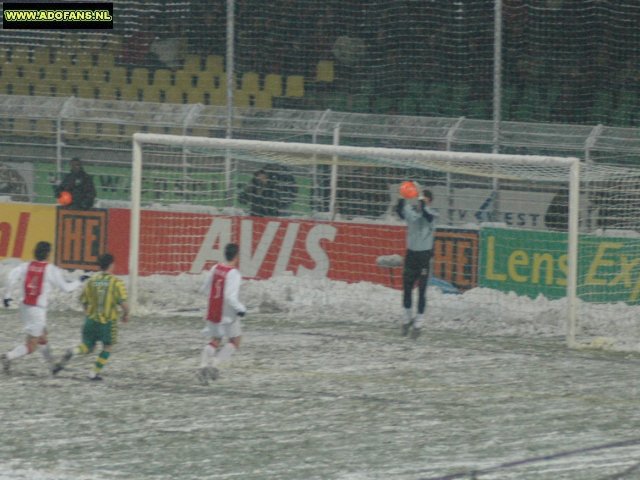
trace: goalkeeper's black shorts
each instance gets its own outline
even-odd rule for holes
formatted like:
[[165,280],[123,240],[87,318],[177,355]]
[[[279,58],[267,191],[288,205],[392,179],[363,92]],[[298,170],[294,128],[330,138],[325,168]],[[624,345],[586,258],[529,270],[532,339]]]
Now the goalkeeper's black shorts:
[[429,273],[431,259],[433,254],[432,250],[419,251],[407,250],[405,256],[403,274],[403,279],[407,282],[413,282],[419,279],[421,276],[428,277]]

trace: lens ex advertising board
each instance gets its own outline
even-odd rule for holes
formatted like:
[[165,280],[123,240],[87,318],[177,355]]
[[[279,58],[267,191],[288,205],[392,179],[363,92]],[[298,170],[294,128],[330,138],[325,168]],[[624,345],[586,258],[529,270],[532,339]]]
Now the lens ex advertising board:
[[[534,298],[541,294],[550,299],[564,298],[566,291],[568,266],[567,261],[567,237],[565,233],[495,228],[482,228],[480,235],[480,286],[527,296]],[[608,237],[580,234],[578,252],[578,296],[585,301],[605,303],[613,302],[640,303],[640,239]]]

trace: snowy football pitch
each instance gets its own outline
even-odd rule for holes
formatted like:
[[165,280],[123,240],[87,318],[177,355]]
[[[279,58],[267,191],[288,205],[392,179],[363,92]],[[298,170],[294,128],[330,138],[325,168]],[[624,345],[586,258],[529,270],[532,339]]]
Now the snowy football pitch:
[[[484,336],[432,326],[417,342],[400,337],[397,324],[324,317],[321,311],[312,319],[281,313],[251,315],[246,321],[243,348],[221,372],[221,379],[209,386],[199,386],[194,375],[202,343],[199,317],[136,318],[120,330],[121,342],[105,370],[105,382],[96,385],[83,379],[94,357],[75,358],[59,378],[48,378],[39,353],[14,364],[11,376],[0,375],[0,479],[27,480],[116,479],[343,479],[347,480],[436,478],[472,470],[488,470],[480,479],[574,479],[637,478],[640,447],[632,441],[630,445],[599,449],[601,445],[636,439],[640,425],[638,386],[640,359],[635,355],[606,352],[566,350],[562,338],[518,338],[506,336]],[[80,314],[50,313],[51,342],[56,354],[79,341]],[[15,310],[0,313],[0,350],[7,351],[21,336]],[[527,462],[508,468],[491,470],[496,465],[549,455],[549,460]],[[614,476],[627,470],[630,476]]]

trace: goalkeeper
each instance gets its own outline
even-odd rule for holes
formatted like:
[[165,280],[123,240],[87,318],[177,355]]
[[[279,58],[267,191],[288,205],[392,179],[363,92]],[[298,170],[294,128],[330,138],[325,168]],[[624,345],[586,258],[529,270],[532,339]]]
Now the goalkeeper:
[[[424,314],[426,306],[426,291],[430,269],[430,263],[433,253],[435,226],[435,220],[438,214],[431,207],[433,196],[430,190],[424,190],[420,196],[417,204],[411,204],[400,198],[396,207],[396,212],[407,224],[407,248],[404,262],[403,275],[403,306],[405,311],[402,328],[402,335],[407,336],[411,331],[411,337],[416,339],[420,335],[422,326],[424,322]],[[413,317],[412,306],[412,290],[417,281],[418,287],[418,295],[417,316]]]
[[53,370],[53,375],[62,370],[73,356],[79,354],[87,354],[93,352],[97,342],[102,342],[102,351],[98,354],[94,366],[89,375],[89,380],[102,381],[101,373],[111,354],[112,347],[117,343],[118,327],[118,320],[122,311],[122,320],[125,324],[128,320],[129,308],[127,301],[127,293],[123,281],[113,275],[114,258],[109,252],[99,256],[98,261],[101,271],[91,277],[84,289],[80,299],[85,309],[86,317],[82,333],[82,343],[71,350],[69,348]]

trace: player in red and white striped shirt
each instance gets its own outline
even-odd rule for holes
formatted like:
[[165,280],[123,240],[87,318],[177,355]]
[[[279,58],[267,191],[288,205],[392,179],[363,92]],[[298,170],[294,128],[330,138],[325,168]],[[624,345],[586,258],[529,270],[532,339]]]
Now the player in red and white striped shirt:
[[66,281],[64,277],[63,271],[56,266],[47,262],[51,249],[51,244],[43,240],[36,245],[34,252],[35,261],[22,263],[9,272],[8,281],[3,298],[4,307],[9,307],[12,300],[11,293],[16,284],[22,282],[22,300],[20,304],[20,316],[23,322],[26,335],[26,342],[17,346],[8,353],[0,355],[0,360],[5,372],[9,371],[12,361],[32,353],[40,346],[40,351],[52,369],[53,361],[47,338],[46,317],[48,302],[48,298],[53,286],[69,293],[81,285],[81,280]]
[[[200,292],[207,292],[209,300],[205,320],[205,327],[202,333],[208,338],[209,342],[203,349],[198,377],[202,384],[208,384],[209,379],[215,380],[218,376],[218,364],[230,358],[240,345],[242,331],[239,317],[244,317],[247,308],[239,301],[239,293],[242,276],[237,267],[239,262],[239,249],[237,244],[231,243],[225,246],[224,254],[226,262],[214,265],[209,272]],[[221,343],[224,337],[229,340],[223,345]]]

